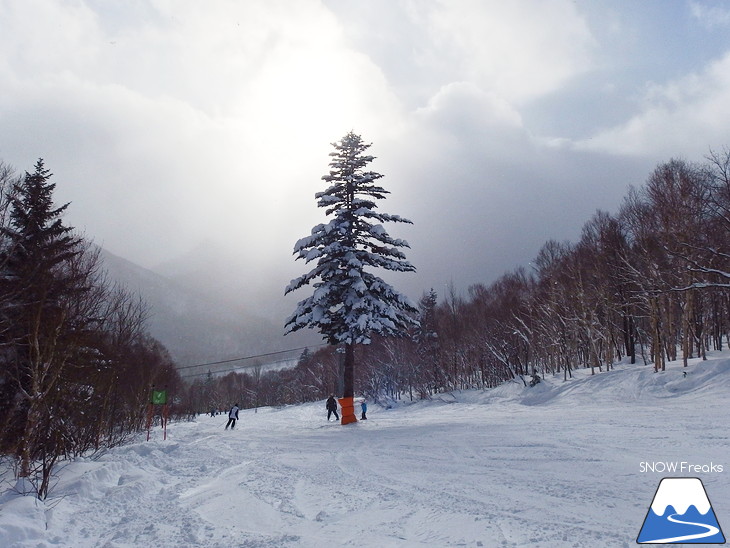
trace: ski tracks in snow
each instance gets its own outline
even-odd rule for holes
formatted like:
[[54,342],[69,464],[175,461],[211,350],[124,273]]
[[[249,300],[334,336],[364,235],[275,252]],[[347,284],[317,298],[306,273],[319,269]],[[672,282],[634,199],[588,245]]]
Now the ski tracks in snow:
[[[140,546],[162,546],[215,548],[236,545],[236,541],[227,536],[237,522],[230,516],[233,527],[220,529],[195,511],[213,503],[218,514],[225,514],[226,505],[218,499],[236,488],[235,479],[242,476],[247,463],[242,462],[232,447],[219,444],[217,435],[183,441],[149,441],[116,448],[95,461],[84,461],[73,464],[77,470],[71,483],[62,487],[67,494],[81,496],[81,506],[59,504],[50,517],[57,523],[63,523],[64,532],[54,540],[64,547],[64,537],[79,539],[77,548],[128,548]],[[88,504],[88,498],[93,498],[93,504]],[[231,515],[236,506],[231,503]]]
[[[45,508],[46,530],[21,520],[6,527],[20,548],[138,548],[318,548],[322,546],[415,548],[461,546],[490,548],[632,546],[659,476],[640,472],[639,463],[649,460],[721,462],[728,442],[725,431],[705,428],[707,418],[724,416],[728,383],[713,383],[717,395],[698,407],[694,397],[662,399],[661,416],[683,418],[679,421],[657,420],[657,406],[632,398],[616,400],[620,375],[597,379],[606,386],[577,407],[566,397],[547,405],[525,405],[522,392],[508,401],[486,393],[462,394],[460,403],[423,402],[388,410],[372,405],[369,420],[344,427],[326,421],[322,403],[243,412],[235,431],[223,431],[224,417],[199,417],[196,422],[170,424],[167,442],[156,431],[153,440],[115,448],[95,460],[82,460],[67,465]],[[713,503],[727,507],[727,480],[720,474],[713,478]],[[548,394],[525,392],[532,398],[546,400]],[[29,506],[25,500],[10,500],[9,505]],[[470,402],[480,397],[490,400],[485,403]]]

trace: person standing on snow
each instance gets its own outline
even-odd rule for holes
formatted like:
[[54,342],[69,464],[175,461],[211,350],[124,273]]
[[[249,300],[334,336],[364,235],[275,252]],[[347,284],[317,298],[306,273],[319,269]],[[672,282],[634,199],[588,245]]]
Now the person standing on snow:
[[238,403],[235,403],[233,407],[229,410],[229,418],[228,422],[225,427],[225,430],[229,428],[234,429],[236,421],[238,418],[238,414],[239,410]]
[[339,420],[339,416],[337,412],[337,403],[333,395],[330,395],[326,403],[326,408],[328,412],[327,417],[328,422],[332,413],[334,413],[336,420]]
[[365,400],[363,400],[361,404],[362,412],[361,416],[361,420],[365,420],[367,419],[366,415],[367,409],[367,404]]

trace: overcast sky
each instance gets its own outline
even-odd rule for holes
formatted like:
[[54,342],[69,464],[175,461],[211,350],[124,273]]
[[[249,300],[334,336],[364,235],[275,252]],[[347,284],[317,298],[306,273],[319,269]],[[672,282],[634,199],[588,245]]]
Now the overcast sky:
[[124,0],[0,0],[0,159],[25,172],[41,156],[55,176],[57,201],[72,201],[66,220],[114,253],[151,268],[202,247],[226,252],[238,279],[265,278],[281,288],[307,268],[291,256],[293,244],[323,218],[313,194],[322,189],[332,143],[352,129],[372,144],[373,169],[385,175],[381,183],[393,193],[380,209],[412,219],[414,226],[388,226],[392,236],[408,239],[418,274],[404,276],[403,283],[415,299],[423,289],[487,282],[531,260],[547,239],[575,240],[594,210],[616,211],[629,185],[641,185],[656,164],[676,156],[699,162],[709,150],[730,145],[730,6],[725,2],[678,0],[573,1],[565,0]]

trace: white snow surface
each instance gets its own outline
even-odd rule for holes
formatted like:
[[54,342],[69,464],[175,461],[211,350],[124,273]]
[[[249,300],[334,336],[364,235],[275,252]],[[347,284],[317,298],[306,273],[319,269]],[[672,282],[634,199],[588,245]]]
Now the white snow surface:
[[[727,408],[730,398],[730,353],[714,353],[708,361],[692,360],[685,376],[680,362],[670,363],[666,372],[654,373],[651,365],[618,365],[615,370],[590,376],[590,370],[580,370],[565,383],[561,376],[549,377],[532,389],[511,381],[493,390],[458,392],[419,402],[396,402],[390,409],[370,402],[368,420],[345,426],[326,421],[324,402],[289,407],[241,411],[236,431],[224,431],[226,416],[199,416],[196,422],[170,424],[166,442],[158,428],[152,437],[62,466],[50,496],[45,502],[15,494],[6,470],[0,496],[0,544],[3,548],[100,547],[378,547],[631,547],[635,541],[661,478],[668,476],[701,477],[720,525],[730,529],[730,489]],[[661,462],[699,466],[684,472],[647,471],[641,463]]]

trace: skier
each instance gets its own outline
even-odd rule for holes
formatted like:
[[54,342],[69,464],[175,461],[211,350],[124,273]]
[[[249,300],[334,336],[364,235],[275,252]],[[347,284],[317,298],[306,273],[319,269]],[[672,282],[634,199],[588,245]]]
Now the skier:
[[334,413],[336,420],[339,420],[339,416],[337,412],[337,403],[333,395],[330,395],[326,403],[326,408],[328,412],[327,418],[328,422],[332,413]]
[[367,419],[366,415],[367,409],[367,404],[365,400],[363,400],[361,404],[362,412],[361,416],[361,420],[365,420]]
[[233,407],[229,410],[229,418],[228,422],[225,427],[226,431],[229,427],[234,430],[236,421],[238,418],[238,414],[239,410],[238,403],[235,403]]

